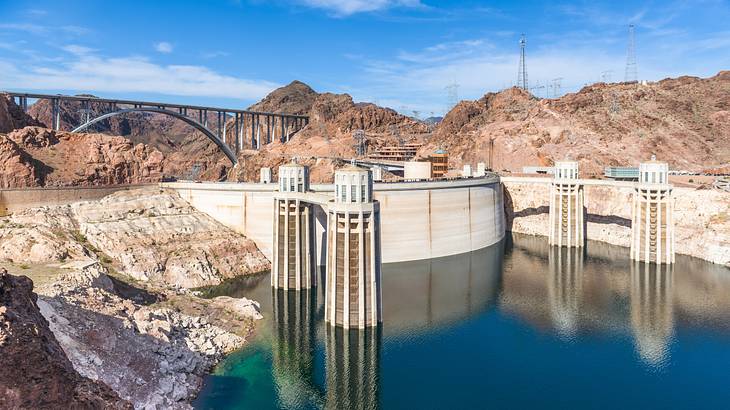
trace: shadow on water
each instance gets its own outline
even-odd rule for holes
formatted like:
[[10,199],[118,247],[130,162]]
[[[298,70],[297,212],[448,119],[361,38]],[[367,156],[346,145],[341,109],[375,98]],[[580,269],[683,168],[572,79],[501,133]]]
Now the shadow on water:
[[207,380],[195,407],[202,408],[311,409],[320,408],[421,408],[538,407],[545,408],[628,407],[692,408],[699,396],[710,406],[721,407],[730,399],[730,391],[723,387],[730,356],[730,269],[681,256],[672,267],[632,263],[628,249],[589,241],[586,248],[562,249],[548,246],[547,239],[514,234],[495,246],[465,255],[383,266],[383,324],[379,329],[365,331],[334,329],[323,323],[323,270],[315,290],[301,292],[270,289],[268,274],[208,290],[208,295],[231,294],[261,300],[268,333],[259,336],[249,347],[228,357]]

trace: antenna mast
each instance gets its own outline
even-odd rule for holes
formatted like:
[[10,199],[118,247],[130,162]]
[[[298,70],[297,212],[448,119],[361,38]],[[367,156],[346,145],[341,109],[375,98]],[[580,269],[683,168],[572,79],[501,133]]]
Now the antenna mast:
[[635,52],[635,27],[633,24],[629,24],[629,35],[627,51],[627,58],[625,72],[625,81],[630,83],[637,82],[638,78],[637,69],[636,57]]
[[520,44],[520,59],[518,72],[518,76],[517,87],[525,90],[529,90],[527,73],[526,69],[525,56],[526,38],[524,34],[522,34],[519,44]]

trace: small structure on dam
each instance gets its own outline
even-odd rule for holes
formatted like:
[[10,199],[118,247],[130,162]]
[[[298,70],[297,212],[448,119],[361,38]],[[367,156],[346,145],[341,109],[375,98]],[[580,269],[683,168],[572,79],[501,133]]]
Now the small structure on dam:
[[335,172],[335,199],[330,201],[327,206],[327,242],[325,308],[325,319],[329,324],[346,328],[364,328],[378,325],[382,320],[381,295],[381,271],[379,203],[372,198],[373,187],[372,176],[369,170],[350,165]]
[[304,201],[304,195],[309,189],[309,173],[307,167],[293,162],[279,167],[279,190],[274,196],[274,239],[271,282],[273,288],[298,290],[311,288],[314,284],[312,249],[313,215],[311,203]]
[[648,162],[639,164],[639,181],[635,188],[633,197],[632,218],[631,259],[647,263],[666,264],[674,263],[674,240],[672,187],[668,182],[668,164],[657,161],[653,155],[652,160]]
[[554,178],[550,185],[549,228],[549,244],[561,247],[583,247],[585,240],[583,205],[584,201],[583,187],[578,180],[578,163],[574,161],[559,161],[555,163]]

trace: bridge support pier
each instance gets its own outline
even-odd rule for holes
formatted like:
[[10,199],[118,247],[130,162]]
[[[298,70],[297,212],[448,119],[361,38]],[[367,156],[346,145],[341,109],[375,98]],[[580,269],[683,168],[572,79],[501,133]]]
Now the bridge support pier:
[[549,244],[561,247],[584,247],[585,237],[583,202],[584,197],[583,186],[578,183],[578,163],[574,161],[558,161],[555,166],[555,175],[550,187],[549,230]]
[[668,164],[656,161],[653,156],[652,161],[640,164],[640,177],[633,196],[632,221],[631,258],[645,263],[670,264],[674,263],[674,239],[672,187],[668,182]]
[[379,203],[372,200],[372,177],[370,171],[352,165],[335,172],[336,198],[328,205],[327,249],[325,307],[325,319],[330,325],[348,328],[364,328],[378,326],[382,321],[380,230]]
[[279,191],[274,198],[274,242],[272,264],[271,284],[273,288],[288,290],[299,290],[312,288],[315,284],[313,261],[313,214],[312,205],[301,200],[300,194],[305,193],[308,189],[308,169],[304,166],[292,163],[279,167]]

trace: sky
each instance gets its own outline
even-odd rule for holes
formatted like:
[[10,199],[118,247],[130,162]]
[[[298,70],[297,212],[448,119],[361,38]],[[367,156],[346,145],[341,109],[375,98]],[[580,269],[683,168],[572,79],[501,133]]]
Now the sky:
[[517,83],[520,34],[527,36],[526,61],[529,83],[535,95],[546,98],[574,91],[596,81],[621,82],[625,74],[629,24],[634,24],[638,79],[651,81],[683,75],[711,76],[730,67],[730,1],[573,1],[557,2],[390,0],[286,0],[154,1],[0,0],[0,90],[44,92],[71,94],[90,93],[97,96],[243,108],[261,99],[269,92],[294,80],[303,81],[319,92],[350,93],[356,101],[369,101],[420,117],[443,114],[455,99],[474,99]]

